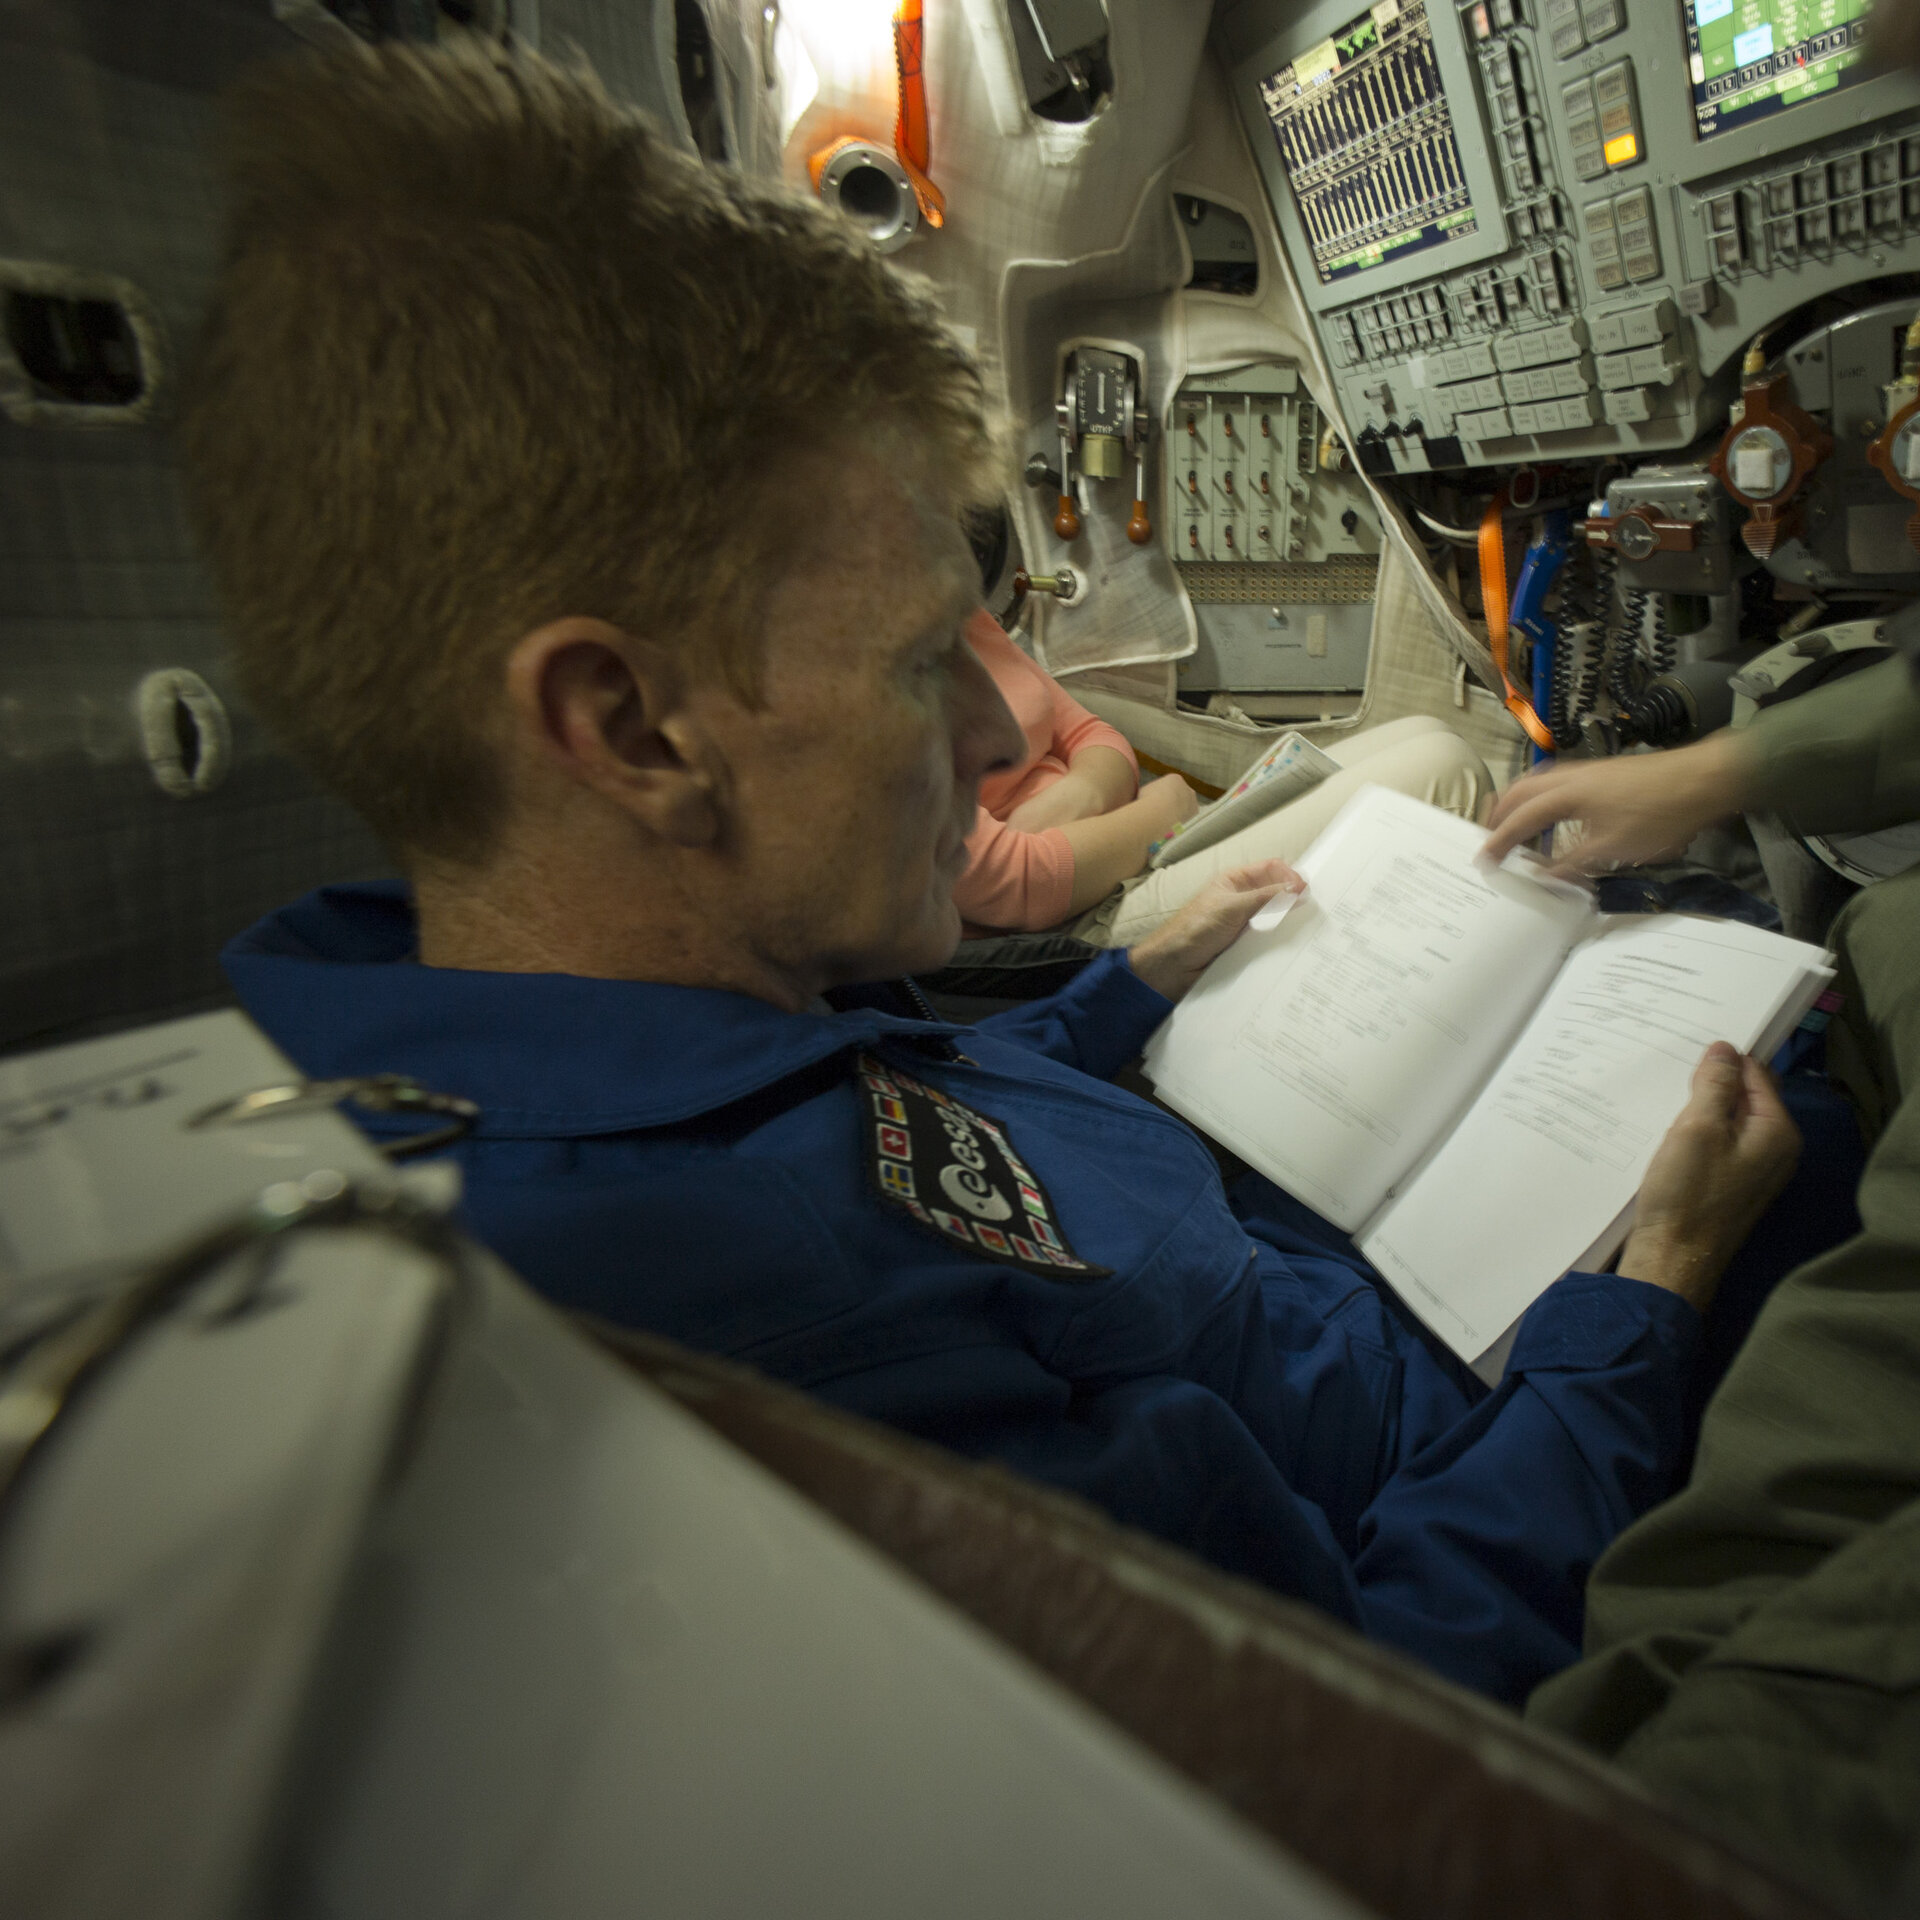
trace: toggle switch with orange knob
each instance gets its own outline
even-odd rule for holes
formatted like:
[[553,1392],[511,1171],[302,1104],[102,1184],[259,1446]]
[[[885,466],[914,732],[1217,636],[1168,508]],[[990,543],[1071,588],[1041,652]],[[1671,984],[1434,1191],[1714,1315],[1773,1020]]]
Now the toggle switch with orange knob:
[[[1062,541],[1076,540],[1085,530],[1083,518],[1104,519],[1107,483],[1120,479],[1123,457],[1132,456],[1136,481],[1123,533],[1134,546],[1147,546],[1154,534],[1147,503],[1145,458],[1153,427],[1147,403],[1147,368],[1144,356],[1133,350],[1087,340],[1065,345],[1061,353],[1059,394],[1054,411],[1060,442],[1060,484],[1052,528]],[[1191,450],[1197,465],[1188,475],[1189,492],[1198,497],[1198,445]],[[1189,433],[1198,441],[1197,418],[1188,414]],[[1090,534],[1098,545],[1103,533],[1097,523]]]
[[1136,546],[1144,546],[1151,540],[1153,530],[1145,499],[1145,453],[1143,445],[1136,456],[1136,489],[1131,511],[1125,530],[1129,542]]

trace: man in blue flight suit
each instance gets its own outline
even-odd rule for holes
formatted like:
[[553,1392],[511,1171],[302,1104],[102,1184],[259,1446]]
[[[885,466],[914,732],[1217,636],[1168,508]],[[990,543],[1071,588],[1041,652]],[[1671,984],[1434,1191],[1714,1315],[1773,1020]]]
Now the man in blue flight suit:
[[1056,998],[970,1028],[941,1023],[881,982],[944,962],[959,934],[951,898],[981,776],[1018,749],[1011,719],[961,632],[979,591],[957,516],[1003,484],[978,370],[920,292],[814,206],[708,175],[611,107],[589,79],[528,61],[385,48],[260,76],[237,102],[234,231],[185,414],[188,471],[249,694],[282,738],[389,839],[408,882],[324,890],[254,928],[227,955],[245,1005],[310,1074],[400,1071],[481,1107],[462,1158],[471,1225],[551,1300],[744,1359],[837,1404],[1055,1484],[1512,1701],[1576,1654],[1586,1570],[1620,1528],[1668,1492],[1682,1452],[1682,1391],[1716,1275],[1791,1165],[1795,1135],[1761,1070],[1717,1049],[1655,1167],[1619,1274],[1569,1275],[1533,1308],[1491,1393],[1432,1347],[1339,1232],[1257,1179],[1226,1196],[1206,1147],[1178,1120],[1105,1083],[1289,874],[1276,864],[1228,875],[1133,952],[1104,955]]

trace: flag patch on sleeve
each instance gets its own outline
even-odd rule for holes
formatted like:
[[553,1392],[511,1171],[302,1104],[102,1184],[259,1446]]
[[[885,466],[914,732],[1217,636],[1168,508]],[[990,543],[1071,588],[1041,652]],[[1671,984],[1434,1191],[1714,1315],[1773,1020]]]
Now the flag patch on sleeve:
[[986,1259],[1059,1280],[1106,1278],[1112,1270],[1081,1260],[1068,1243],[1041,1182],[1017,1156],[1002,1124],[864,1053],[856,1062],[856,1084],[869,1110],[863,1117],[867,1161],[877,1192],[935,1234]]

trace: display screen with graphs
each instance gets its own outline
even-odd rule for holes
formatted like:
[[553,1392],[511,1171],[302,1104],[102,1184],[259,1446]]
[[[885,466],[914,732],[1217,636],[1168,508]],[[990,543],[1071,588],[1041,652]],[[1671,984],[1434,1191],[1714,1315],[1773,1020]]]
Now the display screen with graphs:
[[1870,76],[1862,61],[1866,0],[1685,0],[1690,72],[1698,135],[1704,140]]
[[1473,233],[1477,223],[1434,53],[1424,0],[1382,0],[1328,38],[1260,82],[1260,90],[1320,280],[1325,284]]

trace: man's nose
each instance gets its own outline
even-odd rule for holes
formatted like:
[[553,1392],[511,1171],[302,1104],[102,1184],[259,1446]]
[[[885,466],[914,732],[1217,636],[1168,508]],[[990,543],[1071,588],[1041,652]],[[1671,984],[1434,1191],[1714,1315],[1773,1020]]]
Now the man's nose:
[[[1026,737],[993,679],[970,644],[961,650],[964,655],[957,680],[954,736],[956,768],[963,778],[973,781],[1017,763],[1026,754]],[[983,609],[974,616],[975,621],[992,619]]]

